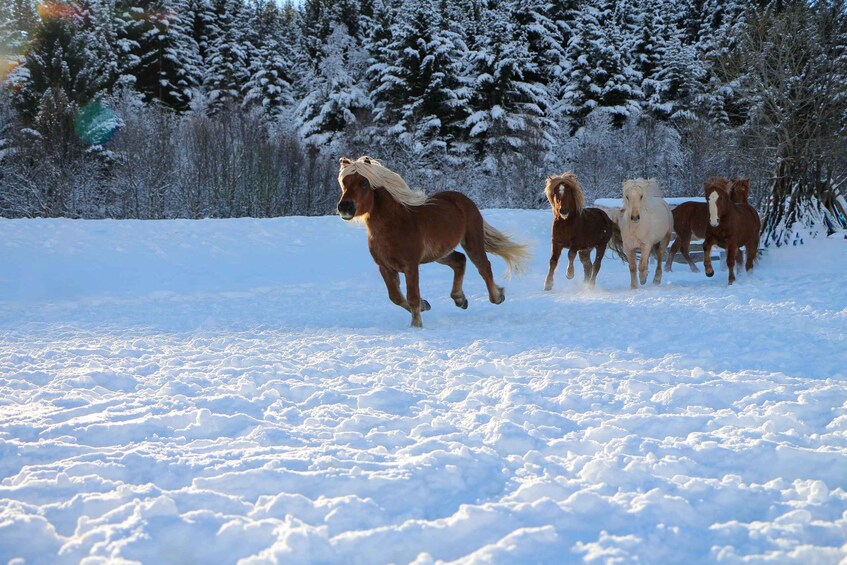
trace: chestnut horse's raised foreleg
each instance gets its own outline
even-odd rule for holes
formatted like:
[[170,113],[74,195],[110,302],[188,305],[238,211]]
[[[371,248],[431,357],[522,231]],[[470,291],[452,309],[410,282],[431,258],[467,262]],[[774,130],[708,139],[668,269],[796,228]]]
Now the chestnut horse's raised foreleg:
[[379,266],[379,270],[385,282],[389,297],[392,302],[408,311],[409,307],[405,297],[400,289],[399,273],[383,266]]
[[552,251],[549,263],[549,269],[544,288],[545,291],[552,290],[554,283],[554,273],[557,267],[563,248],[563,246],[559,245],[554,241],[552,244]]
[[414,264],[405,270],[407,302],[412,316],[411,327],[422,327],[421,312],[430,310],[430,306],[428,302],[421,299],[420,295],[419,280],[419,264]]
[[606,249],[606,244],[602,244],[596,247],[595,259],[593,264],[590,285],[593,286],[595,285],[597,276],[601,266],[602,262]]
[[[379,270],[385,282],[388,292],[390,300],[395,304],[411,312],[410,306],[400,288],[400,281],[398,272],[379,265]],[[423,300],[421,305],[423,311],[429,310],[430,306],[428,302]]]
[[462,252],[454,251],[436,262],[451,267],[454,272],[454,276],[452,288],[450,296],[454,301],[457,306],[463,309],[467,309],[468,305],[468,301],[463,291],[462,285],[466,266],[466,257]]
[[712,266],[711,250],[715,242],[711,237],[707,234],[703,244],[704,260],[704,265],[705,273],[707,277],[714,277],[714,270]]
[[592,272],[593,268],[590,258],[590,249],[585,250],[579,250],[579,257],[584,269],[584,283],[589,284],[591,283]]

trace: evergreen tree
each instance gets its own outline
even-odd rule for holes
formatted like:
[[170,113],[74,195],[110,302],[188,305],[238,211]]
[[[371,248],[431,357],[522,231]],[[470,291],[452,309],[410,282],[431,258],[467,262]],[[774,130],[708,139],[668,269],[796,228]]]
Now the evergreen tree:
[[328,145],[339,139],[339,134],[349,128],[361,124],[370,112],[372,106],[363,84],[366,61],[366,56],[343,25],[336,25],[323,48],[320,68],[313,71],[305,78],[304,83],[310,85],[310,93],[302,100],[297,109],[297,118],[301,135],[308,143],[319,147]]
[[284,109],[293,105],[292,64],[289,53],[291,48],[289,26],[293,26],[293,21],[286,21],[286,15],[273,1],[259,0],[252,3],[248,29],[248,44],[254,49],[248,58],[250,77],[244,87],[244,105],[262,107],[269,116],[279,115]]
[[552,142],[553,121],[546,115],[547,93],[545,85],[527,80],[534,67],[526,31],[513,20],[509,12],[485,8],[479,34],[471,55],[475,80],[472,84],[471,105],[472,112],[465,122],[468,137],[474,145],[478,154],[487,157],[487,168],[492,171],[504,163],[513,160],[518,151],[531,151],[544,154]]

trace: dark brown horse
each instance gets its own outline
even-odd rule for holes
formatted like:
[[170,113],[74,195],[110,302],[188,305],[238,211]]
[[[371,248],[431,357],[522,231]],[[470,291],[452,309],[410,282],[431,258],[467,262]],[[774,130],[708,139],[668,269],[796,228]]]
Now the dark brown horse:
[[[411,190],[400,176],[369,157],[361,157],[355,161],[342,157],[338,180],[343,192],[336,209],[344,220],[360,219],[366,225],[370,252],[384,279],[390,300],[412,313],[412,327],[422,327],[421,312],[430,310],[430,304],[419,296],[419,265],[434,261],[451,267],[455,273],[450,295],[457,307],[465,309],[469,306],[462,287],[467,257],[454,249],[461,245],[486,283],[490,302],[500,305],[505,299],[504,289],[495,284],[487,252],[501,256],[506,262],[510,272],[523,270],[529,257],[526,246],[515,243],[484,221],[478,208],[470,199],[458,192],[439,192],[427,198],[422,192]],[[399,272],[405,274],[407,297],[400,290]]]
[[689,253],[691,238],[704,239],[709,216],[707,203],[689,201],[676,206],[672,211],[675,232],[676,236],[674,242],[669,251],[668,257],[664,268],[666,272],[672,271],[673,258],[677,252],[681,252],[688,263],[692,272],[700,272]]
[[[586,208],[584,196],[577,178],[573,173],[567,172],[560,175],[547,177],[545,193],[550,203],[554,217],[552,228],[552,252],[549,264],[549,270],[545,283],[545,290],[552,290],[554,282],[554,274],[563,248],[568,248],[568,258],[567,279],[574,278],[574,259],[578,253],[584,269],[584,282],[592,286],[595,284],[607,246],[614,230],[619,229],[605,212],[597,208]],[[596,252],[593,266],[590,258],[590,253],[593,248]]]
[[706,181],[704,188],[709,214],[709,222],[707,226],[704,244],[704,263],[706,275],[711,278],[714,274],[710,253],[713,245],[717,245],[727,250],[726,260],[729,273],[728,284],[732,285],[735,280],[734,267],[737,260],[740,246],[744,246],[747,250],[746,271],[752,269],[758,250],[761,222],[756,210],[748,204],[734,202],[731,197],[731,181],[722,177],[715,177]]

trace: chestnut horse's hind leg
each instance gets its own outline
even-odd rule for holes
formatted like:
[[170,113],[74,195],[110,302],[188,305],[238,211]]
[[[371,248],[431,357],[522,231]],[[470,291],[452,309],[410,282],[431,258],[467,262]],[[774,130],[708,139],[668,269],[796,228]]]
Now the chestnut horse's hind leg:
[[589,284],[591,283],[593,267],[590,258],[590,249],[585,250],[579,250],[579,257],[584,269],[584,283]]
[[601,267],[602,262],[606,249],[606,245],[605,243],[596,247],[596,251],[595,258],[592,269],[592,273],[590,283],[591,287],[595,285],[597,276],[599,271]]
[[499,304],[505,301],[505,296],[504,289],[496,285],[490,263],[484,249],[484,241],[481,232],[478,238],[467,238],[463,245],[465,251],[485,282],[488,290],[490,303]]
[[737,254],[739,253],[738,244],[731,240],[727,242],[727,248],[726,261],[729,272],[728,285],[732,285],[736,279],[734,271]]
[[676,253],[680,251],[682,247],[682,238],[680,234],[678,234],[674,241],[673,245],[670,247],[667,258],[664,268],[665,272],[672,272],[672,265],[673,259]]
[[759,238],[758,231],[756,236],[752,239],[746,243],[745,247],[746,251],[746,271],[751,271],[754,265],[754,261],[758,253]]
[[547,291],[552,290],[554,283],[554,273],[557,267],[563,248],[564,247],[553,242],[548,274],[545,283],[544,290]]
[[692,259],[689,252],[690,246],[691,235],[689,234],[688,238],[684,243],[682,247],[682,253],[684,257],[688,263],[692,272],[699,272],[699,269],[696,264]]
[[468,305],[468,301],[463,291],[462,284],[466,266],[466,257],[462,252],[454,251],[436,262],[451,267],[454,272],[454,277],[453,284],[450,296],[454,301],[457,306],[463,309],[467,309]]
[[573,248],[568,250],[568,265],[566,275],[568,279],[572,279],[574,276],[574,261],[577,254],[577,250]]

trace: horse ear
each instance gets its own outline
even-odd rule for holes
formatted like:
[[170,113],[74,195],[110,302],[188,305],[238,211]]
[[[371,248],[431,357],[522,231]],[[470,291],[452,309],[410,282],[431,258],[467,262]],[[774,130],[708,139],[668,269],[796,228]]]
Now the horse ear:
[[340,164],[343,168],[343,166],[351,164],[352,161],[349,158],[345,157],[341,157],[340,160]]
[[363,162],[367,164],[371,164],[371,161],[369,157],[365,157],[363,160]]

